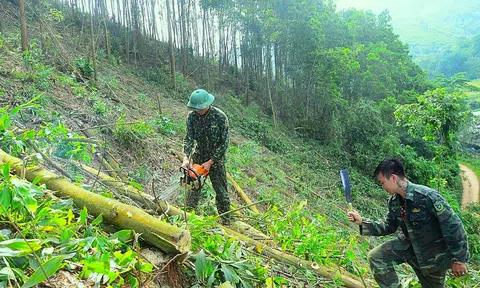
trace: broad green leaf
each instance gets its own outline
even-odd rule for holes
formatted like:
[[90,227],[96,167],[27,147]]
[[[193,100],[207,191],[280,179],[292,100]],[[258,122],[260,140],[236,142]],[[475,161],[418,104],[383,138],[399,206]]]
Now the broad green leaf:
[[150,263],[141,263],[140,270],[141,271],[147,273],[151,273],[153,270],[153,265]]
[[12,116],[16,115],[21,109],[25,108],[34,107],[38,107],[38,105],[32,103],[38,100],[39,98],[43,96],[43,93],[42,93],[40,94],[39,94],[34,97],[27,102],[12,109],[9,114]]
[[206,287],[210,288],[211,287],[212,287],[215,282],[216,278],[217,268],[213,269],[212,268],[212,272],[209,275],[206,285]]
[[29,278],[22,286],[22,288],[27,288],[32,287],[42,282],[54,274],[61,268],[64,257],[62,254],[61,256],[57,256],[50,259],[46,262],[42,264],[41,268],[39,267]]
[[135,232],[132,230],[120,230],[109,237],[109,239],[118,239],[120,242],[127,243],[133,240]]
[[3,176],[8,183],[10,179],[10,165],[8,162],[3,165]]
[[103,216],[101,215],[100,214],[97,218],[92,221],[91,225],[94,226],[98,225],[99,224],[103,221]]
[[3,191],[1,191],[0,196],[0,204],[6,212],[10,206],[12,202],[12,195],[11,190],[9,185],[8,184],[4,186]]
[[10,126],[10,119],[9,115],[5,113],[0,115],[0,131],[4,131],[8,129]]
[[[0,257],[17,257],[23,255],[21,254],[25,255],[25,251],[13,250],[9,248],[4,247],[0,247]],[[26,254],[28,254],[27,252]]]
[[0,279],[11,279],[9,280],[15,279],[14,271],[9,267],[3,267],[0,271]]
[[239,277],[234,270],[230,269],[227,265],[223,265],[222,263],[221,270],[223,273],[226,281],[228,281],[235,284],[238,283],[239,283],[240,279]]
[[17,253],[19,254],[15,256],[24,256],[36,251],[42,248],[40,244],[40,240],[35,239],[33,240],[28,240],[28,244],[25,240],[21,239],[11,239],[4,241],[0,242],[0,248],[4,253],[8,253],[9,251],[7,249],[14,251],[13,253],[19,252]]
[[32,182],[33,185],[37,185],[37,183],[39,183],[41,181],[42,177],[41,175],[38,175]]
[[206,279],[208,275],[207,274],[207,261],[206,256],[203,250],[203,248],[195,257],[195,271],[197,279],[202,280]]
[[134,288],[138,288],[139,286],[139,282],[137,278],[130,274],[127,277],[127,279],[130,284],[130,286],[128,287]]
[[143,186],[140,184],[134,181],[129,181],[129,184],[137,189],[137,190],[142,191],[143,191]]

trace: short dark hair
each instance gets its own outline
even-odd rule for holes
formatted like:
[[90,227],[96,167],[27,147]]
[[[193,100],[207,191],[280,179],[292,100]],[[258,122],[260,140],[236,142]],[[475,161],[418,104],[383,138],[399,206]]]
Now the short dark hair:
[[404,167],[401,161],[397,159],[393,158],[387,158],[380,162],[380,163],[375,170],[374,175],[375,179],[380,173],[383,174],[388,180],[392,174],[395,174],[402,178],[406,177],[405,176],[405,172]]

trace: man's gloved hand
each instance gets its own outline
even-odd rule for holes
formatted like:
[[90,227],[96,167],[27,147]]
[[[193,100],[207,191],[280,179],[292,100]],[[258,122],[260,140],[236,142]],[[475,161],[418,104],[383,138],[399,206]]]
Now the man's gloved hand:
[[189,166],[189,159],[185,157],[183,160],[181,167],[186,168]]
[[209,171],[214,162],[214,161],[210,159],[211,160],[209,160],[206,162],[202,164],[203,169],[206,169],[204,170]]

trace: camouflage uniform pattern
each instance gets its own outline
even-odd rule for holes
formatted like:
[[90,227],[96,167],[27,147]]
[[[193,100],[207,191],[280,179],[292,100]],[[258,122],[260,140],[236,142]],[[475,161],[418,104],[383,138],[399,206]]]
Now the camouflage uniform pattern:
[[[211,159],[215,162],[210,168],[209,177],[216,194],[216,201],[218,213],[221,214],[230,210],[230,202],[227,187],[225,164],[226,159],[225,155],[229,139],[229,124],[228,119],[224,112],[215,107],[211,106],[210,110],[204,116],[192,111],[188,114],[186,122],[187,126],[187,132],[184,141],[183,149],[186,156],[191,155],[195,141],[197,144],[191,162],[201,164]],[[192,190],[187,193],[186,202],[188,207],[196,209],[201,195],[200,189]]]
[[406,222],[402,218],[400,202],[401,197],[397,194],[390,196],[388,203],[388,211],[385,220],[376,222],[365,218],[360,228],[360,234],[368,236],[380,236],[392,234],[400,227],[401,231],[397,239],[385,243],[373,249],[369,254],[370,265],[377,283],[382,287],[399,287],[398,279],[393,266],[394,264],[407,263],[413,267],[423,287],[444,287],[445,275],[446,270],[451,267],[451,263],[455,261],[466,263],[469,258],[468,242],[461,220],[438,192],[430,188],[409,182],[407,187],[405,204]]

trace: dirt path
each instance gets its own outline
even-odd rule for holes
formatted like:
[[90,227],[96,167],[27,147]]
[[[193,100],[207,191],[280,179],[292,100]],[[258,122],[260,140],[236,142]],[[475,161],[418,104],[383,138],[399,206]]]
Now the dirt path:
[[463,189],[462,204],[462,208],[472,202],[479,202],[480,187],[479,186],[479,180],[476,175],[472,170],[465,166],[459,163],[461,170]]

